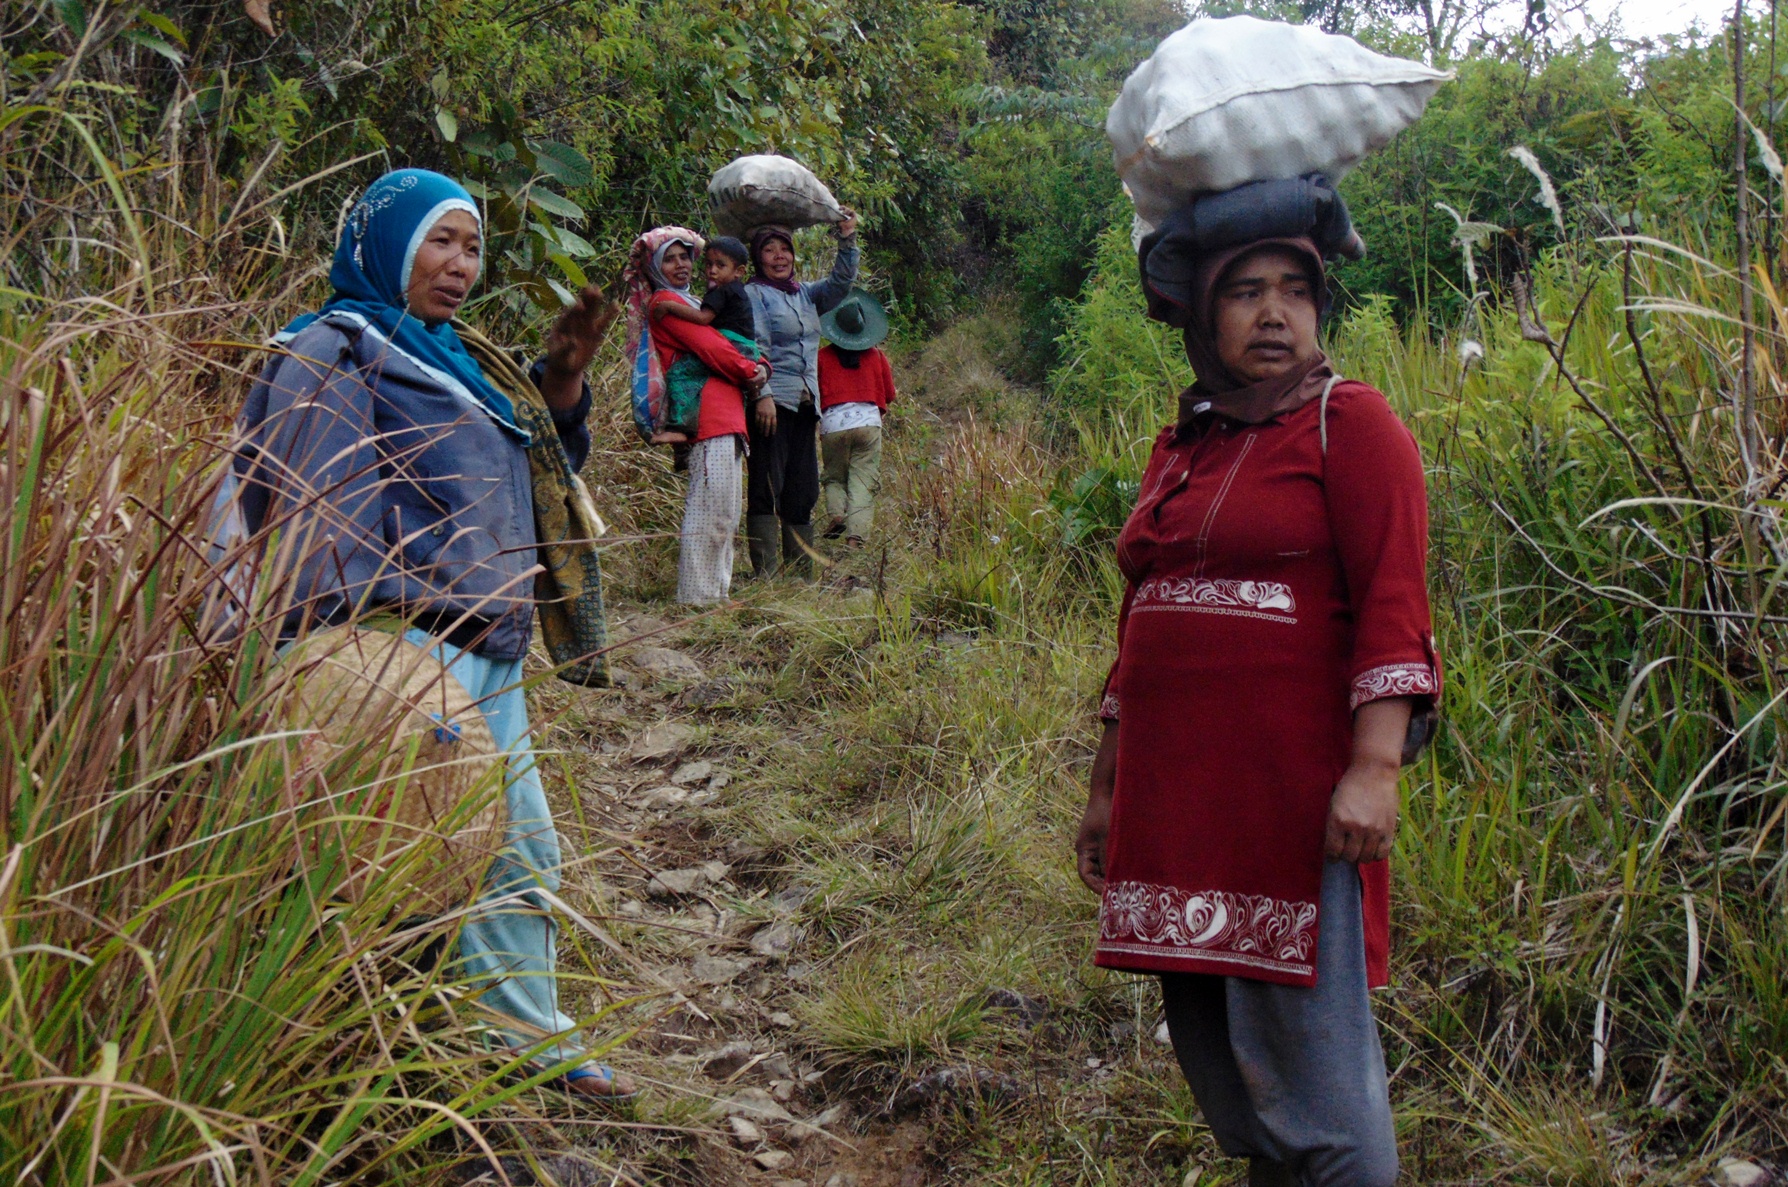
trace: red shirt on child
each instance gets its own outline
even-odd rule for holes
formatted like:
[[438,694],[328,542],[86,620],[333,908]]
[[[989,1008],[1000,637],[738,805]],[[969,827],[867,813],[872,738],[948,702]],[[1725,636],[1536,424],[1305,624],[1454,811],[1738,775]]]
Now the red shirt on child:
[[858,366],[854,369],[846,367],[839,358],[837,346],[828,343],[817,354],[822,411],[833,406],[852,403],[872,403],[884,412],[896,396],[891,368],[886,355],[878,348],[873,347],[861,352]]

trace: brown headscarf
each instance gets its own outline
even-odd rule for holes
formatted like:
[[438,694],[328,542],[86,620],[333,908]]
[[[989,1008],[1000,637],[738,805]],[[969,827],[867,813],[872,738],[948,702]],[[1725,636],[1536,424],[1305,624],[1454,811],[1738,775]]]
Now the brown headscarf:
[[1216,289],[1227,271],[1245,256],[1267,248],[1285,249],[1305,259],[1318,294],[1326,291],[1326,270],[1321,252],[1309,237],[1265,239],[1211,251],[1198,260],[1192,274],[1192,303],[1184,325],[1185,348],[1196,375],[1195,383],[1180,395],[1178,429],[1184,433],[1200,416],[1217,415],[1253,425],[1294,409],[1319,396],[1334,373],[1321,350],[1308,364],[1274,378],[1249,385],[1231,373],[1220,359],[1215,336]]
[[781,240],[793,253],[794,247],[792,231],[787,227],[775,224],[766,224],[752,230],[749,239],[749,252],[753,268],[753,274],[750,283],[763,285],[788,293],[799,292],[799,283],[793,276],[783,279],[772,279],[765,272],[761,258],[764,248],[772,241]]

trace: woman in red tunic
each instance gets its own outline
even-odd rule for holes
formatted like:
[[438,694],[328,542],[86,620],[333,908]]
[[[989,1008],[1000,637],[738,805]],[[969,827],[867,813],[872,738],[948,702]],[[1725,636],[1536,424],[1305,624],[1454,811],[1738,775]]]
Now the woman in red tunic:
[[1102,897],[1096,965],[1160,974],[1175,1053],[1222,1148],[1251,1162],[1251,1184],[1391,1184],[1398,1168],[1382,1053],[1366,992],[1388,978],[1388,857],[1397,822],[1399,766],[1413,705],[1430,706],[1440,690],[1425,587],[1426,506],[1422,464],[1413,438],[1372,386],[1336,377],[1316,341],[1326,290],[1323,256],[1310,238],[1296,236],[1190,252],[1149,274],[1152,305],[1181,326],[1198,381],[1181,397],[1178,423],[1160,434],[1117,550],[1127,584],[1119,621],[1118,652],[1099,709],[1105,727],[1077,845],[1081,878]]

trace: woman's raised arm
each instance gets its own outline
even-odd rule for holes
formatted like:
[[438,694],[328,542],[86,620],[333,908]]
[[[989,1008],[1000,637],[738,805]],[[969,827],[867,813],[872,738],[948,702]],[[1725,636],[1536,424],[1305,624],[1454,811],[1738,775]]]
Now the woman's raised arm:
[[853,225],[851,233],[840,237],[832,271],[829,277],[821,281],[809,283],[805,289],[820,313],[828,312],[842,302],[849,293],[856,279],[859,265],[859,242]]

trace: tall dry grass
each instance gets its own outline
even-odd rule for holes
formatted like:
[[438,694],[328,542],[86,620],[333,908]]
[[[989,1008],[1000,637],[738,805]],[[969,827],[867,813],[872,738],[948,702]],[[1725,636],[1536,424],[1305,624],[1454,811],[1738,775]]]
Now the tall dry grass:
[[[464,1158],[516,1149],[519,1129],[540,1119],[544,1076],[499,1042],[448,945],[464,911],[417,919],[411,889],[441,857],[425,838],[404,844],[355,896],[338,894],[383,793],[428,774],[409,763],[390,769],[398,723],[369,714],[360,742],[318,761],[287,728],[291,673],[273,650],[289,594],[275,572],[260,572],[248,605],[221,598],[221,573],[256,569],[264,537],[215,555],[211,514],[234,410],[260,363],[259,340],[317,293],[334,199],[290,189],[278,203],[249,182],[222,182],[203,156],[152,157],[127,171],[106,153],[102,113],[54,101],[8,107],[0,118],[0,256],[8,267],[0,302],[0,495],[9,511],[0,566],[0,827],[0,1177],[23,1183],[179,1182],[316,1184],[425,1178]],[[587,1023],[598,1038],[615,995],[604,993]],[[500,793],[488,778],[473,799]]]

